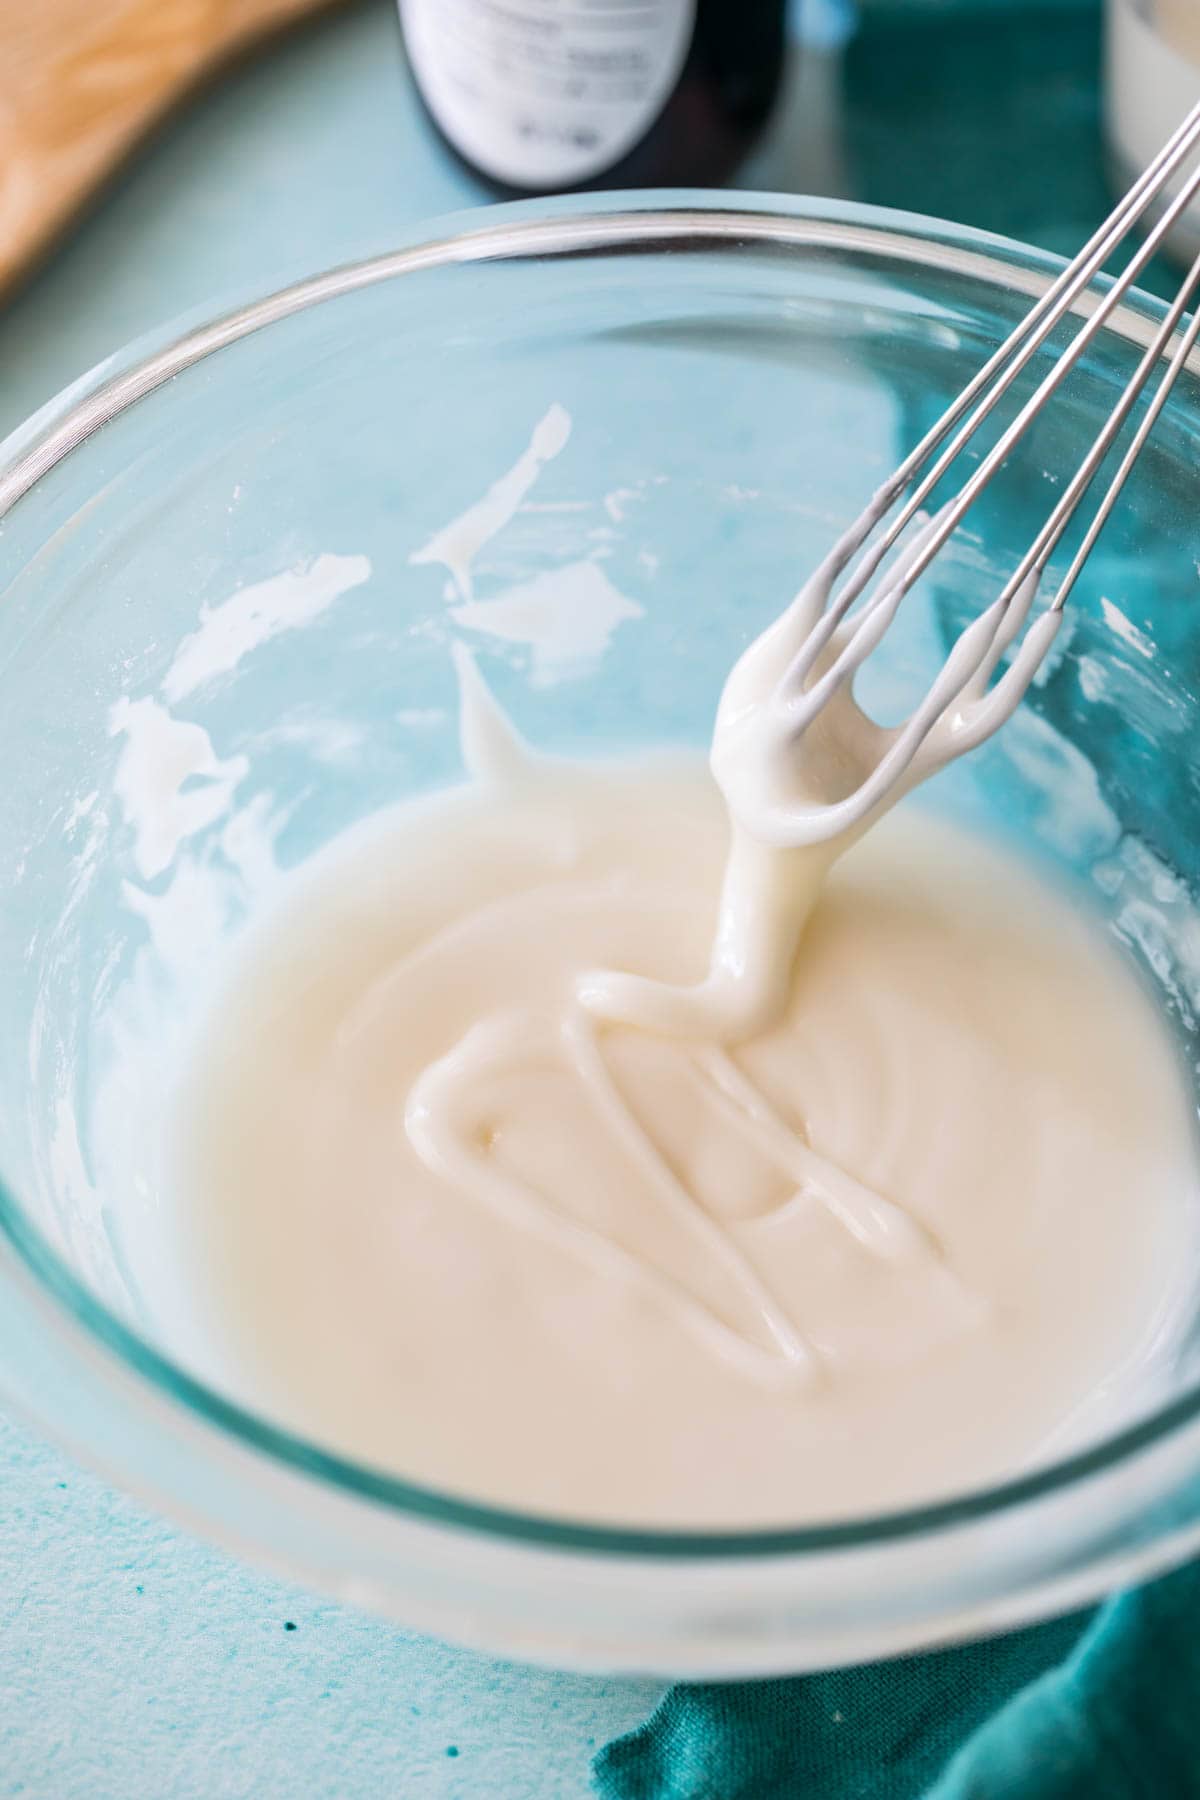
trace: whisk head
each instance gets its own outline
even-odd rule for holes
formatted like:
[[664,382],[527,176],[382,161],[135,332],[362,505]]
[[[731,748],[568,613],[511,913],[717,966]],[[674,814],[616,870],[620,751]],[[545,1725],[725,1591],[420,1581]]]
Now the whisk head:
[[[901,725],[884,729],[868,717],[852,697],[855,676],[886,634],[905,596],[946,545],[980,495],[1050,402],[1200,190],[1200,166],[1188,171],[1200,146],[1200,110],[1197,105],[1102,225],[874,496],[776,626],[753,645],[726,685],[714,748],[714,771],[735,813],[753,809],[755,832],[781,845],[824,842],[862,825],[900,792],[982,741],[1011,714],[1046,659],[1065,604],[1200,334],[1200,255],[1196,258],[1106,420],[994,602],[964,627],[924,699]],[[1084,315],[1078,330],[996,440],[974,464],[952,498],[922,523],[926,502],[965,460],[964,453],[1035,354],[1066,319]],[[1067,569],[1040,614],[1027,624],[1051,557],[1085,502],[1160,364],[1161,373]],[[803,737],[820,764],[823,733],[838,791],[797,788],[780,779],[788,745]],[[1117,277],[1103,277],[1104,265],[1165,192],[1171,196]],[[791,758],[792,771],[802,771],[805,758]],[[1008,666],[996,673],[1024,631]],[[753,699],[770,693],[765,708]]]

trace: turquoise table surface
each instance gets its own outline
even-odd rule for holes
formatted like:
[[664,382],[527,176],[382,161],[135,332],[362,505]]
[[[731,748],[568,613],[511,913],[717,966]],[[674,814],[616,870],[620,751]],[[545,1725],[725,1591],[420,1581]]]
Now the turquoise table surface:
[[[567,1800],[586,1793],[590,1749],[640,1719],[658,1697],[658,1683],[577,1678],[530,1671],[438,1645],[265,1579],[147,1515],[15,1423],[0,1420],[0,1793],[58,1800],[295,1800],[432,1800]],[[369,0],[321,20],[238,69],[179,114],[119,178],[87,220],[0,316],[0,433],[115,347],[171,315],[380,248],[421,217],[470,205],[484,197],[433,141],[407,90],[390,0]],[[875,8],[864,31],[842,52],[836,8],[808,12],[813,42],[794,54],[788,93],[769,138],[743,176],[746,185],[849,194],[961,217],[1064,249],[1079,244],[1106,201],[1097,130],[1098,27],[1093,9],[1066,1],[1051,13],[1010,4],[958,16],[941,9]],[[937,34],[936,67],[924,55],[929,34]],[[994,128],[1019,121],[1016,139]]]

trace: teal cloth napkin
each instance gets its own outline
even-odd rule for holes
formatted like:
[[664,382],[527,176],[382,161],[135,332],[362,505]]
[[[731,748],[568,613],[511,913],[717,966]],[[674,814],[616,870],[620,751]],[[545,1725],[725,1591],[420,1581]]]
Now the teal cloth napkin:
[[1113,1599],[1095,1611],[965,1647],[841,1671],[755,1683],[674,1686],[645,1725],[601,1750],[593,1764],[593,1786],[603,1800],[1196,1800],[1200,1795],[1200,1563]]

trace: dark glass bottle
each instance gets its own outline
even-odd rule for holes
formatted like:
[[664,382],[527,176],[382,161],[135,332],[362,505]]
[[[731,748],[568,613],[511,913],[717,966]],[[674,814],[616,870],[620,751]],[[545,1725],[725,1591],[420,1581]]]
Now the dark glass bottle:
[[436,128],[460,160],[497,193],[511,196],[627,186],[713,185],[727,179],[750,148],[776,97],[784,60],[786,0],[398,0],[408,54],[417,89]]

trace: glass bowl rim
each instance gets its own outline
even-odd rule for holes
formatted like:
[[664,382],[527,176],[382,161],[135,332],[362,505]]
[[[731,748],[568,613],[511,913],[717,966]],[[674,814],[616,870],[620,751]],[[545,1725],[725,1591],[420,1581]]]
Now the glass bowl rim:
[[[40,479],[110,420],[204,358],[293,314],[371,286],[434,267],[627,251],[819,248],[851,250],[952,271],[1038,298],[1064,266],[1063,258],[994,234],[919,215],[849,202],[766,194],[672,190],[573,196],[502,204],[428,221],[393,249],[306,277],[213,314],[208,308],[141,337],[73,383],[0,443],[0,523]],[[1200,1419],[1200,1381],[1130,1427],[1024,1475],[909,1507],[794,1527],[692,1530],[599,1524],[496,1506],[413,1482],[317,1446],[233,1401],[191,1374],[119,1318],[73,1274],[0,1173],[0,1236],[39,1289],[158,1396],[282,1468],[405,1517],[517,1544],[622,1557],[707,1560],[810,1556],[910,1540],[997,1517],[1109,1472]],[[1107,320],[1103,333],[1146,345],[1167,310],[1162,302],[1135,288]],[[1200,375],[1200,355],[1191,356],[1188,367]]]

